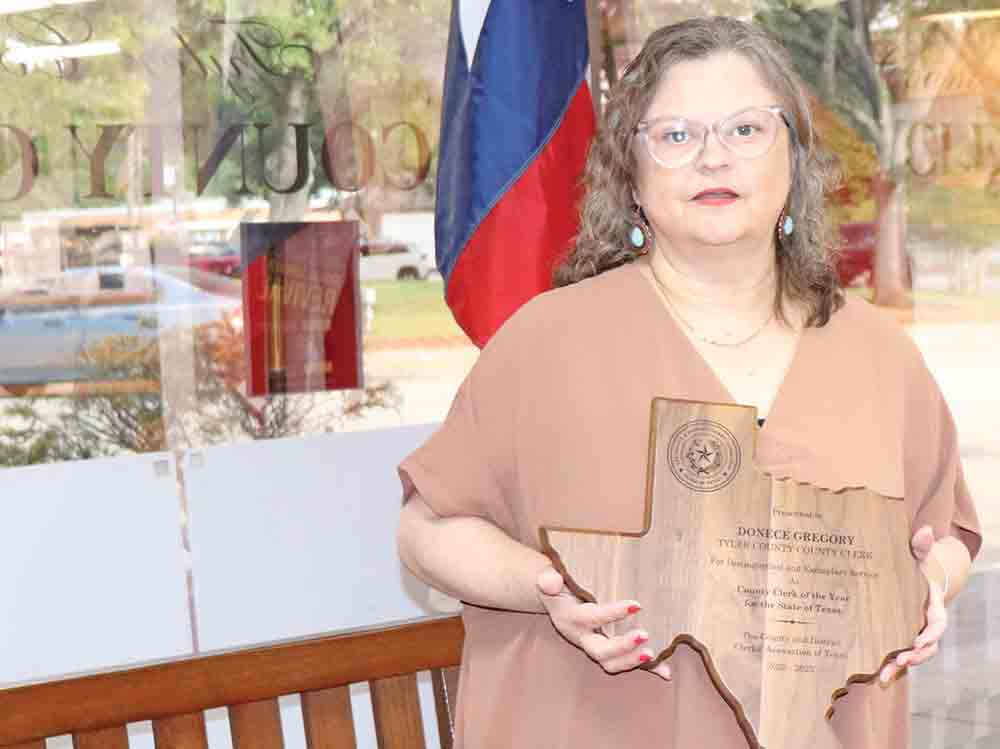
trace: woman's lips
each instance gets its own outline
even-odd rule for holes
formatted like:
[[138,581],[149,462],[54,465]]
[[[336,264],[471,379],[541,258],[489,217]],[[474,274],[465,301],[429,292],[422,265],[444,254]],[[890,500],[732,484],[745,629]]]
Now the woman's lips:
[[738,199],[739,195],[734,191],[727,188],[711,188],[700,192],[691,199],[699,204],[716,206],[727,205]]

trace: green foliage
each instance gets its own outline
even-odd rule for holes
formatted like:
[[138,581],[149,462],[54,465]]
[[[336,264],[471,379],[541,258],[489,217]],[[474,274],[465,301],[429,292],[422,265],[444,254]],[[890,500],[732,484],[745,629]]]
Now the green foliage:
[[398,339],[420,337],[465,337],[465,334],[457,324],[445,303],[442,283],[437,281],[384,281],[364,285],[376,291],[374,326],[371,333],[373,342],[379,339]]
[[[72,452],[57,424],[42,418],[38,399],[28,399],[5,407],[2,411],[3,418],[0,422],[0,466],[16,467],[60,461],[68,459]],[[95,457],[90,455],[78,457]]]
[[884,148],[879,127],[881,87],[880,73],[874,64],[871,38],[868,27],[870,16],[858,20],[849,14],[846,2],[815,7],[804,4],[788,4],[773,2],[766,5],[754,18],[781,41],[790,54],[797,73],[822,102],[846,121],[860,138],[879,149]]
[[[248,130],[246,164],[253,181],[259,165],[290,139],[287,123],[312,123],[312,193],[327,182],[321,170],[322,132],[336,122],[354,121],[371,133],[389,164],[415,170],[416,148],[402,130],[390,145],[377,143],[381,128],[398,121],[412,122],[427,135],[431,152],[436,151],[444,54],[450,4],[447,0],[384,0],[376,4],[359,0],[279,0],[241,5],[245,16],[237,16],[226,0],[177,0],[174,12],[167,12],[171,4],[152,6],[119,0],[17,15],[18,22],[0,28],[0,49],[7,45],[116,40],[122,53],[30,68],[10,65],[0,73],[5,95],[0,103],[0,120],[27,129],[42,153],[41,173],[28,197],[0,204],[0,219],[18,220],[23,212],[121,204],[128,180],[127,130],[107,155],[107,178],[113,198],[91,197],[90,173],[84,149],[93,149],[99,134],[98,125],[164,123],[182,117],[185,131],[179,135],[185,147],[185,186],[194,191],[196,172],[225,126],[237,123],[272,123],[259,139],[254,128]],[[20,152],[15,141],[0,132],[0,196],[15,194],[20,182]],[[243,173],[236,147],[209,184],[208,193],[237,201]],[[383,173],[377,173],[371,184],[376,200],[385,202]],[[426,207],[433,192],[433,170],[420,193]],[[82,147],[73,142],[67,127],[76,125]],[[265,188],[257,181],[250,188],[259,193]]]
[[[123,69],[115,55],[26,66],[8,63],[0,66],[4,96],[0,98],[0,122],[12,123],[26,131],[43,147],[45,158],[31,194],[15,202],[0,204],[1,218],[19,218],[20,212],[75,205],[87,191],[82,169],[87,158],[74,147],[67,128],[71,125],[81,125],[80,139],[90,148],[96,138],[91,123],[125,122],[134,118],[134,113],[143,109],[145,89],[142,78],[133,70]],[[131,32],[126,21],[128,17],[117,12],[118,3],[100,3],[88,8],[86,13],[69,9],[17,15],[15,19],[0,27],[0,50],[23,45],[82,43],[92,41],[120,40],[124,48],[131,43]],[[19,152],[9,137],[0,148],[0,193],[8,196],[15,192],[20,179]],[[111,162],[111,176],[120,165],[120,155]]]

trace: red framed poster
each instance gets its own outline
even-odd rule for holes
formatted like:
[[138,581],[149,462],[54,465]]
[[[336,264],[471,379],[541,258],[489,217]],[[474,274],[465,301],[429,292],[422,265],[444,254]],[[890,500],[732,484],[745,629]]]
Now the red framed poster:
[[363,388],[363,375],[361,341],[363,316],[360,299],[358,233],[357,221],[326,222],[248,223],[241,224],[241,243],[244,272],[244,307],[249,396]]

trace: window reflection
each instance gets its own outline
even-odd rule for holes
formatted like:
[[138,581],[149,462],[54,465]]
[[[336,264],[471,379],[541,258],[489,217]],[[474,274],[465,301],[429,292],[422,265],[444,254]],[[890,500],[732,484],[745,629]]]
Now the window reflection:
[[[157,423],[143,437],[14,456],[28,462],[165,448],[441,418],[471,356],[441,377],[422,363],[430,350],[463,342],[442,300],[441,283],[433,268],[434,169],[449,3],[443,0],[380,7],[322,2],[241,3],[239,14],[199,0],[180,0],[156,5],[25,0],[6,4],[0,18],[0,74],[6,95],[0,105],[0,362],[0,409],[16,409],[20,418],[59,432],[84,428],[61,417],[118,403],[125,417],[139,400]],[[340,392],[252,397],[247,382],[240,229],[245,223],[350,221],[359,226],[367,388]],[[400,372],[418,372],[421,380],[438,385],[432,410],[411,415],[397,382]],[[225,391],[234,408],[213,415],[206,403]],[[292,416],[276,427],[267,413],[283,409]],[[405,287],[418,281],[426,286],[413,295]]]
[[[443,305],[440,279],[433,270],[433,215],[442,83],[450,1],[377,2],[320,0],[113,2],[98,0],[4,0],[0,5],[0,446],[0,465],[15,466],[441,419],[475,355]],[[810,90],[824,144],[838,157],[844,178],[829,207],[843,251],[837,268],[848,292],[872,298],[903,318],[945,390],[960,427],[967,479],[984,512],[986,544],[980,566],[1000,563],[996,521],[988,513],[1000,460],[994,389],[1000,296],[1000,87],[1000,16],[996,10],[966,11],[943,4],[800,4],[715,0],[711,3],[601,0],[593,17],[598,90],[607,93],[650,30],[706,11],[752,17],[783,39]],[[248,386],[241,226],[283,222],[357,224],[366,388],[341,392],[250,396]],[[963,687],[970,665],[941,659],[919,678],[946,696],[920,691],[914,707],[937,727],[917,734],[915,746],[957,746],[971,729],[982,746],[992,746],[990,692]],[[977,610],[951,630],[952,652],[971,644],[979,668],[995,668],[997,634],[980,626],[989,619]],[[996,575],[980,575],[959,603],[968,610],[997,600]]]

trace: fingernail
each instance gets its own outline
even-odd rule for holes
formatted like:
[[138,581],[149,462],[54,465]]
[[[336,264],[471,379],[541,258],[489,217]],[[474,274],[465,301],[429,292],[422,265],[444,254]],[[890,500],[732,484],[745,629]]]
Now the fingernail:
[[648,653],[644,652],[639,655],[639,663],[647,663],[652,660],[652,655]]
[[627,610],[628,614],[635,614],[642,610],[640,604],[630,604]]
[[896,664],[900,666],[904,666],[907,659],[905,654],[901,653],[896,658]]
[[641,645],[646,642],[649,638],[649,634],[642,632],[636,634],[634,638],[634,645]]
[[890,669],[887,667],[881,671],[880,676],[880,681],[884,683],[888,681],[890,677]]

